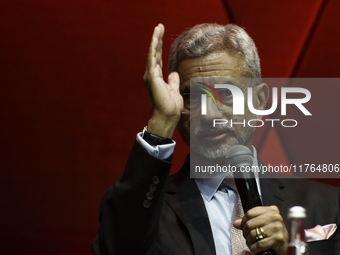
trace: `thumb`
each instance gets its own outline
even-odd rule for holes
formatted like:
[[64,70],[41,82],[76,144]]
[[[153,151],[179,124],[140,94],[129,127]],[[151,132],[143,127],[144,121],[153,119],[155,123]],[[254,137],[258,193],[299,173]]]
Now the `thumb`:
[[242,219],[239,219],[233,222],[233,226],[238,229],[242,229],[241,223],[242,225]]
[[177,72],[173,72],[169,74],[168,79],[168,83],[173,89],[178,90],[179,90],[180,81],[179,74]]

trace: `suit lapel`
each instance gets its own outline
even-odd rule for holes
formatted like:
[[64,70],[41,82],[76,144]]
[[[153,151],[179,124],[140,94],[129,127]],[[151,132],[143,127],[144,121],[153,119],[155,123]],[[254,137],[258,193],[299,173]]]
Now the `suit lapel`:
[[166,195],[165,199],[166,201],[174,211],[178,217],[186,227],[189,233],[194,249],[195,255],[211,255],[216,254],[214,242],[211,228],[205,206],[198,188],[194,180],[189,178],[189,156],[182,168],[169,183],[166,189]]
[[282,193],[282,189],[284,189],[284,186],[282,186],[280,181],[276,179],[271,178],[267,176],[265,178],[261,178],[260,181],[262,197],[264,205],[268,206],[269,205],[275,205],[279,207],[282,207],[282,205],[285,199]]
[[[263,174],[262,178],[260,179],[260,183],[263,203],[265,206],[276,205],[280,210],[281,215],[283,218],[286,225],[287,225],[288,221],[286,215],[288,211],[289,207],[288,203],[286,202],[290,199],[286,189],[285,188],[284,182],[281,181],[282,175],[268,172],[268,173]],[[259,165],[263,165],[262,161],[258,158]],[[280,178],[277,177],[280,176]],[[289,178],[289,176],[286,177]]]

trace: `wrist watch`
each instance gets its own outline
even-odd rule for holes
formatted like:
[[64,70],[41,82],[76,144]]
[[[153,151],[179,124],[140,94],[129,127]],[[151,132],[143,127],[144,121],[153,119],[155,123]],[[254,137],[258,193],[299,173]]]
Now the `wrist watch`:
[[155,145],[161,145],[173,143],[172,139],[168,138],[165,138],[147,131],[147,125],[143,130],[142,137],[143,139],[151,145],[157,146]]

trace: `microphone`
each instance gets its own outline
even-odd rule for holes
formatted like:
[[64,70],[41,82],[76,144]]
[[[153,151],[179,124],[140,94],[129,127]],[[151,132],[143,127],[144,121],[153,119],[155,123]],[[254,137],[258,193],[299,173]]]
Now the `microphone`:
[[253,159],[253,155],[250,150],[246,147],[242,145],[238,145],[231,147],[226,156],[226,164],[229,165],[235,169],[236,167],[236,172],[233,172],[235,182],[241,199],[242,205],[244,212],[246,212],[250,209],[254,207],[263,205],[259,195],[256,182],[255,177],[253,172],[248,170],[252,168]]
[[[250,209],[257,206],[263,206],[262,202],[259,195],[255,178],[253,171],[249,171],[252,169],[253,155],[249,149],[245,146],[241,145],[237,145],[230,148],[227,153],[225,163],[237,171],[233,171],[234,180],[239,194],[244,212],[246,212]],[[256,255],[275,255],[275,253],[272,249],[267,251],[262,251]]]

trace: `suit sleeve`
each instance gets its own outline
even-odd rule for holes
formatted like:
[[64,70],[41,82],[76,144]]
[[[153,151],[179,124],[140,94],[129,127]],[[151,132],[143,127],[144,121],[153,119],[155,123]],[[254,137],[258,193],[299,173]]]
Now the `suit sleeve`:
[[127,162],[124,173],[116,180],[113,186],[108,189],[102,198],[101,202],[99,219],[100,225],[98,234],[92,245],[93,253],[97,255],[162,254],[157,244],[160,216],[162,208],[166,181],[170,170],[171,165],[168,161],[156,159],[147,153],[138,142],[135,142]]

